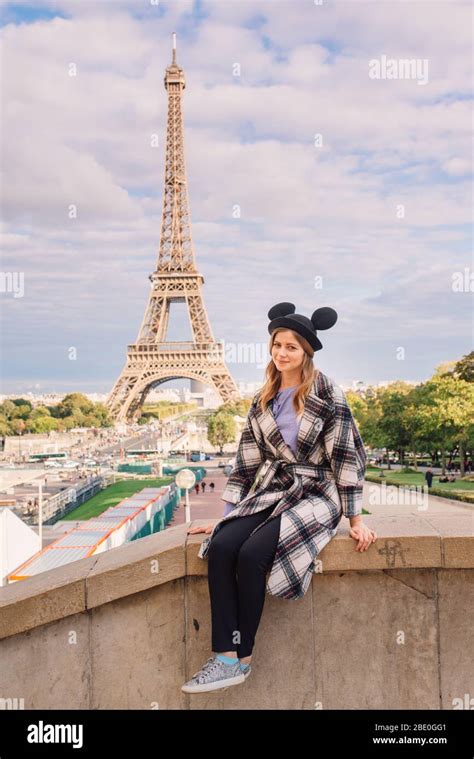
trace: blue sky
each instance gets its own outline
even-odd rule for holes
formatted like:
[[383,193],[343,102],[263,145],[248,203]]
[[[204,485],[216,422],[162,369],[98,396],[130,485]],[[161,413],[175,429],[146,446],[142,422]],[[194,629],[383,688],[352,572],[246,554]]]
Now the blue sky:
[[[471,147],[472,72],[471,5],[463,2],[351,2],[316,5],[305,0],[261,2],[165,2],[86,0],[38,1],[32,4],[1,3],[3,60],[2,111],[4,181],[2,188],[2,271],[24,274],[24,297],[2,292],[2,391],[109,391],[124,364],[126,346],[135,340],[143,317],[159,244],[167,104],[162,75],[171,58],[171,32],[178,32],[178,61],[185,71],[187,85],[183,100],[188,184],[197,269],[204,275],[203,295],[214,336],[229,346],[267,344],[267,310],[278,301],[292,301],[308,317],[320,305],[330,305],[340,313],[336,327],[321,336],[324,350],[315,354],[315,363],[339,383],[427,379],[440,363],[458,359],[472,349],[472,310]],[[415,79],[368,78],[369,61],[383,57],[428,61],[429,81],[421,86]],[[228,363],[236,381],[261,381],[264,372],[253,361]],[[169,339],[184,339],[190,332],[178,303],[171,316]],[[467,271],[465,289],[453,289],[453,279]],[[77,219],[67,217],[70,203],[78,208]],[[158,148],[150,147],[151,134],[159,135]],[[315,147],[315,134],[322,134],[322,146]],[[232,218],[236,204],[241,208],[240,219]]]

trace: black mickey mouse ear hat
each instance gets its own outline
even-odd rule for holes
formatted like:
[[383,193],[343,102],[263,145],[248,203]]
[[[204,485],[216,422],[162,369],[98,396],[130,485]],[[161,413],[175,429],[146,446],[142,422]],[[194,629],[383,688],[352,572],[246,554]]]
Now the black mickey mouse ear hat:
[[275,328],[286,328],[295,331],[308,341],[316,352],[324,347],[317,336],[317,330],[326,330],[332,327],[336,323],[338,316],[337,312],[331,307],[320,307],[313,312],[310,319],[306,316],[295,313],[296,308],[293,303],[285,302],[274,305],[268,312],[268,317],[270,320],[268,327],[270,335]]

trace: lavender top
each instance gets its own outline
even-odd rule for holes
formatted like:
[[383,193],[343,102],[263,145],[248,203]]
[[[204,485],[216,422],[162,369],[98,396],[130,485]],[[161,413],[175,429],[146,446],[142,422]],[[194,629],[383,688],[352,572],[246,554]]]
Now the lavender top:
[[[289,447],[296,453],[296,447],[299,424],[299,420],[296,415],[293,405],[293,395],[297,385],[278,391],[273,400],[273,414],[280,430],[283,438]],[[226,516],[237,504],[226,502],[224,508],[224,512],[223,516]]]

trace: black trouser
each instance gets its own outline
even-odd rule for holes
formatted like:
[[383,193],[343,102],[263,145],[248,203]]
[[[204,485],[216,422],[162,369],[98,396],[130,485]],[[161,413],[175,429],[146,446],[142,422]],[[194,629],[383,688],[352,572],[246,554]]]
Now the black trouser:
[[236,651],[239,658],[250,656],[253,649],[255,637],[263,609],[266,589],[266,575],[272,565],[278,543],[281,515],[272,519],[257,531],[255,535],[249,537],[254,528],[266,519],[274,508],[274,505],[255,514],[238,517],[223,523],[211,541],[208,552],[208,581],[211,604],[212,642],[212,651],[219,654],[228,651]]

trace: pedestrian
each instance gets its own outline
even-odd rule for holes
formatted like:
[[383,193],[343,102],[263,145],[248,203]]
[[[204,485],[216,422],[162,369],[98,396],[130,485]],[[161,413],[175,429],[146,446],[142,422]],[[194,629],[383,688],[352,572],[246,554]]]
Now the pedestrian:
[[209,486],[210,488],[211,493],[213,493],[214,492],[215,484],[214,482],[211,482]]
[[200,484],[196,482],[195,486],[194,486],[196,494],[197,495],[199,495],[199,489],[200,491],[199,485]]
[[427,483],[428,488],[431,488],[432,486],[433,475],[433,471],[431,467],[428,467],[428,468],[425,474],[425,479]]
[[337,527],[344,514],[350,521],[349,535],[357,542],[354,550],[365,551],[376,539],[376,533],[362,521],[362,492],[367,458],[362,440],[343,390],[313,364],[314,352],[323,348],[316,331],[331,328],[338,318],[333,308],[317,308],[310,318],[295,313],[295,305],[280,302],[268,311],[269,350],[271,358],[266,368],[264,385],[254,396],[240,440],[234,466],[221,497],[226,503],[223,517],[215,524],[189,528],[188,533],[212,533],[201,542],[198,557],[208,560],[208,582],[211,606],[212,655],[203,666],[181,689],[189,694],[216,690],[243,682],[251,672],[250,662],[266,594],[289,599],[302,598],[310,586],[318,553],[337,534]]
[[202,492],[205,493],[206,484],[205,481],[202,481],[201,486]]

